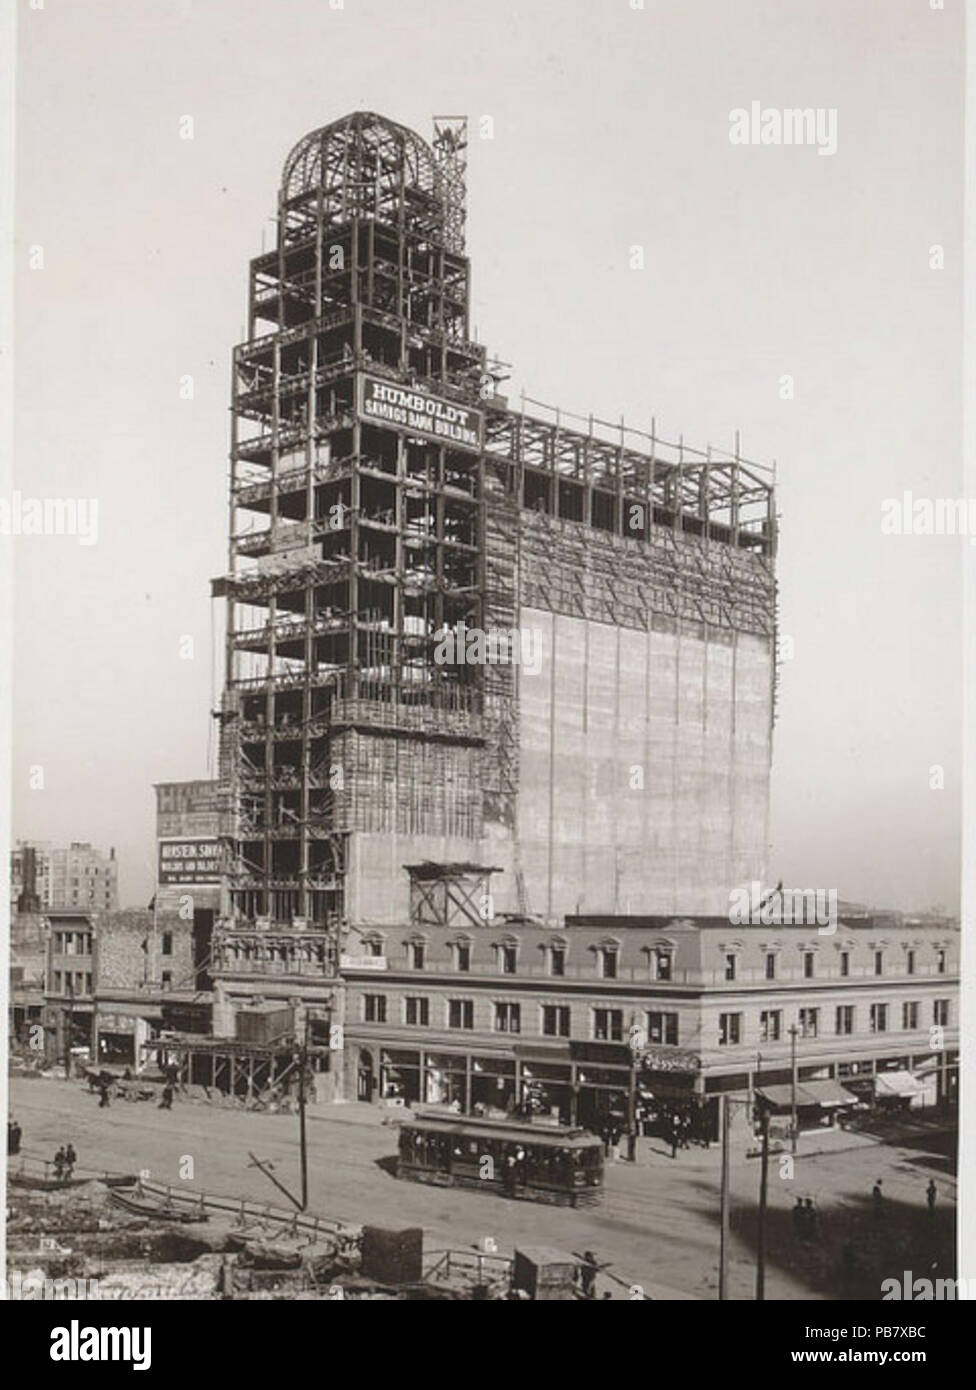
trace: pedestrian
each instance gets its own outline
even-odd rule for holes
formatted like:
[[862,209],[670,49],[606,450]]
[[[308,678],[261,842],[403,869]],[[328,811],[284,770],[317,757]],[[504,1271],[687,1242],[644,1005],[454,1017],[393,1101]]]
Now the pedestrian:
[[72,1144],[69,1140],[65,1153],[66,1179],[70,1180],[73,1174],[73,1169],[77,1162],[77,1155]]
[[676,1112],[671,1119],[671,1153],[672,1159],[676,1158],[680,1140],[680,1119]]
[[516,1160],[515,1169],[515,1175],[516,1183],[524,1186],[526,1181],[527,1159],[526,1150],[520,1144],[516,1150],[515,1156]]
[[595,1286],[596,1278],[599,1268],[599,1263],[596,1255],[591,1250],[585,1250],[583,1256],[583,1262],[580,1268],[580,1273],[583,1297],[591,1299],[595,1296]]
[[806,1198],[804,1207],[805,1219],[808,1239],[812,1240],[816,1240],[819,1233],[819,1215],[812,1198]]
[[934,1180],[930,1179],[926,1192],[927,1202],[929,1213],[934,1215],[936,1208],[937,1189]]
[[806,1216],[804,1204],[801,1198],[797,1197],[792,1211],[794,1239],[802,1240],[805,1227]]
[[504,1175],[504,1182],[506,1193],[509,1197],[514,1198],[516,1194],[516,1178],[517,1160],[514,1152],[509,1151],[505,1158]]
[[170,1110],[172,1107],[173,1094],[174,1094],[172,1086],[168,1084],[163,1088],[162,1097],[159,1108]]
[[883,1210],[883,1204],[882,1179],[877,1179],[872,1191],[873,1210],[875,1218],[879,1220],[882,1218]]
[[66,1156],[63,1144],[57,1152],[54,1159],[54,1165],[55,1179],[59,1182],[63,1181],[66,1161]]
[[685,1113],[681,1118],[681,1127],[680,1131],[681,1137],[681,1149],[688,1149],[690,1145],[691,1119],[689,1114]]
[[109,1108],[110,1104],[109,1095],[109,1088],[106,1080],[101,1080],[99,1087],[100,1097],[99,1108]]
[[11,1154],[18,1154],[20,1150],[22,1134],[22,1130],[19,1122],[15,1119],[9,1133],[8,1149]]

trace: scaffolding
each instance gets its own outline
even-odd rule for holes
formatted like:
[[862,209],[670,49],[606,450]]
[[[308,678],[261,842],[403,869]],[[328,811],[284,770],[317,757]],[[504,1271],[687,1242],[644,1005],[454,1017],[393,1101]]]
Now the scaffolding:
[[[697,449],[627,425],[571,415],[524,397],[516,410],[495,392],[499,375],[469,331],[470,265],[464,253],[467,126],[464,117],[437,117],[432,147],[405,127],[363,111],[311,132],[288,154],[279,191],[277,246],[251,261],[248,336],[233,352],[229,565],[212,590],[227,601],[226,686],[221,711],[221,804],[233,916],[338,933],[348,918],[349,837],[360,832],[436,836],[477,846],[492,823],[512,841],[520,904],[525,899],[518,852],[519,672],[515,663],[468,664],[437,659],[443,634],[474,628],[515,629],[527,605],[636,629],[678,623],[718,635],[738,631],[774,636],[776,521],[773,470],[733,450]],[[457,434],[441,435],[417,423],[425,410],[467,423]],[[371,414],[365,404],[373,398],[403,403]]]

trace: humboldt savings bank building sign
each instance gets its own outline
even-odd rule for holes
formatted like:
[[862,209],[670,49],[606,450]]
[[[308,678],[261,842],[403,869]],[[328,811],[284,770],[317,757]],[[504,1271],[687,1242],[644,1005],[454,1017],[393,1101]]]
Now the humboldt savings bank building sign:
[[364,420],[390,426],[452,446],[481,451],[483,446],[483,412],[414,387],[408,387],[369,375],[361,375],[360,380],[359,414]]

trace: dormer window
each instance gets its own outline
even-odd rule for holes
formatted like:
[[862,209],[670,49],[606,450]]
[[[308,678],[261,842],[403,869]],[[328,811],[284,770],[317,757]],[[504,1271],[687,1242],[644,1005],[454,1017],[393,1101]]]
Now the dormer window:
[[519,943],[515,937],[508,937],[495,946],[498,971],[506,975],[515,975],[518,971]]
[[600,974],[603,979],[618,979],[619,945],[612,942],[601,945],[599,949]]
[[554,977],[564,977],[566,970],[567,944],[561,940],[555,940],[548,947],[548,973]]
[[652,979],[665,982],[671,981],[673,976],[673,953],[671,949],[658,947],[652,952],[651,961]]

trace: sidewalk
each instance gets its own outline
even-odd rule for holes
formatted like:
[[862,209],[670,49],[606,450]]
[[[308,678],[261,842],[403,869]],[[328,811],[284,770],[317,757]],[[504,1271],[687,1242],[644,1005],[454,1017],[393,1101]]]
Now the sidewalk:
[[[659,1137],[642,1137],[637,1140],[637,1163],[632,1164],[622,1157],[619,1161],[607,1160],[607,1168],[659,1167],[663,1164],[699,1171],[708,1171],[720,1163],[721,1145],[716,1140],[706,1149],[697,1145],[678,1150],[676,1157],[672,1160],[670,1143]],[[800,1132],[796,1157],[805,1158],[873,1148],[885,1142],[874,1136],[835,1129]],[[732,1145],[730,1156],[732,1164],[758,1162],[760,1158],[759,1139],[746,1153],[741,1143]],[[777,1141],[779,1146],[770,1144],[770,1160],[790,1152],[789,1142]]]

